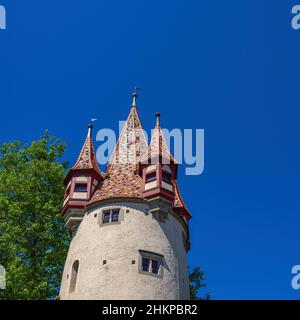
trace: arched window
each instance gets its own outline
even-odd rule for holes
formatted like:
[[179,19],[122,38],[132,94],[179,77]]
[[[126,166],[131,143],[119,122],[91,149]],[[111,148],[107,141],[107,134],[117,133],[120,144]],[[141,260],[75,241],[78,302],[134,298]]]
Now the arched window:
[[77,260],[73,263],[71,272],[70,287],[69,292],[72,293],[75,291],[77,279],[79,266],[79,261]]

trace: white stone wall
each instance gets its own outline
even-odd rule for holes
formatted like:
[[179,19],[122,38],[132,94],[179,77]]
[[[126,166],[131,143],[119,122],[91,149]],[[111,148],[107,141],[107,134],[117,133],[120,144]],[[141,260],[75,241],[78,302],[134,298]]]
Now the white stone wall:
[[[171,213],[164,222],[158,222],[151,214],[147,213],[149,208],[147,203],[127,202],[119,203],[100,205],[85,215],[71,243],[64,270],[60,295],[60,299],[143,299],[147,300],[162,299],[189,299],[188,273],[187,268],[186,253],[183,241],[183,235],[184,229],[182,225]],[[162,277],[139,273],[139,250],[150,251],[164,256],[163,273]],[[99,217],[103,208],[113,207],[122,208],[124,215],[120,224],[99,226]],[[75,291],[69,295],[69,290],[72,264],[75,260],[79,260],[79,268]],[[103,265],[103,259],[108,262]],[[136,264],[131,264],[134,259]],[[129,210],[128,214],[125,209]]]

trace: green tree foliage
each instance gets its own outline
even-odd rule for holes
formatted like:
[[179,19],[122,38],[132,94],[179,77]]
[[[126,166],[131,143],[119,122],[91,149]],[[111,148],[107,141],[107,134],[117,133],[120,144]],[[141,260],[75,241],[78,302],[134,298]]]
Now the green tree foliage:
[[210,294],[208,293],[203,297],[199,297],[199,290],[204,287],[206,287],[204,272],[199,268],[201,267],[196,267],[192,270],[193,271],[189,270],[190,292],[190,299],[193,300],[209,300],[210,298]]
[[24,146],[19,142],[4,143],[0,148],[0,264],[6,268],[6,290],[0,290],[0,299],[50,299],[57,297],[65,257],[69,241],[69,237],[60,214],[64,191],[63,182],[67,165],[59,161],[65,149],[65,144],[58,139],[50,136],[47,131],[40,139]]

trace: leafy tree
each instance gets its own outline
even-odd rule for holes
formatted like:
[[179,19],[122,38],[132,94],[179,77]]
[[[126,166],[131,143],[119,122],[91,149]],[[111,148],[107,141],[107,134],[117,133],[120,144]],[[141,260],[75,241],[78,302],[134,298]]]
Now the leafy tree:
[[69,237],[60,214],[64,191],[63,182],[67,165],[57,160],[62,156],[65,149],[65,144],[57,138],[49,136],[47,130],[40,139],[24,146],[18,141],[3,144],[0,148],[0,264],[6,268],[6,290],[0,290],[0,299],[48,299],[55,298],[58,293]]
[[193,300],[208,300],[210,299],[210,295],[208,292],[204,297],[200,298],[198,295],[199,290],[204,287],[206,287],[204,272],[199,268],[201,267],[195,267],[192,271],[189,269],[190,292],[190,299]]

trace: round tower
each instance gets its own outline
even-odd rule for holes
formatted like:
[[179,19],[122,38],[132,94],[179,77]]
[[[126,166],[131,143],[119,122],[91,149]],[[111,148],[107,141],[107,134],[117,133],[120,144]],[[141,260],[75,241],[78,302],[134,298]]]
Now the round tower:
[[132,108],[104,175],[101,173],[95,160],[95,155],[90,132],[76,164],[70,171],[66,179],[66,191],[64,205],[62,212],[67,226],[72,232],[72,238],[64,269],[59,299],[142,299],[146,300],[165,299],[189,299],[189,283],[186,253],[189,249],[189,234],[188,221],[191,216],[184,203],[178,189],[177,180],[177,164],[169,150],[160,127],[159,114],[149,147],[136,108],[136,93],[134,93]]

